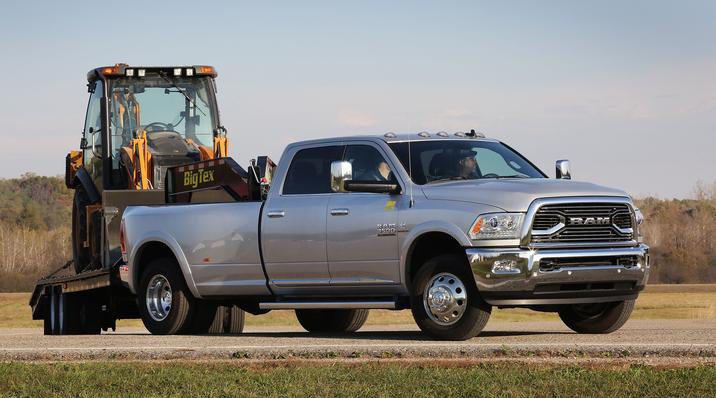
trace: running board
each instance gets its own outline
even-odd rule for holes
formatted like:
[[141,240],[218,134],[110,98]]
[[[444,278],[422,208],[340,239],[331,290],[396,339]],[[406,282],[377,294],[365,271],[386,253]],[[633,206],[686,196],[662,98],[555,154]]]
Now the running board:
[[392,301],[307,301],[296,301],[294,302],[285,301],[281,302],[265,302],[259,303],[259,308],[268,310],[289,309],[396,309],[396,302]]

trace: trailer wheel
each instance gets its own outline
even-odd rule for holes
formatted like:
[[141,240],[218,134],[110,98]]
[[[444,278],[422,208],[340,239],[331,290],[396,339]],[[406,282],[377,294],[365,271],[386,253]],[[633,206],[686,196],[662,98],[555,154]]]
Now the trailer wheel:
[[88,196],[82,187],[78,187],[75,191],[72,209],[72,236],[73,262],[75,272],[78,274],[87,268],[90,262],[90,253],[88,247],[84,247],[83,242],[85,242],[87,237],[87,227],[86,206],[90,204]]
[[369,309],[308,309],[306,310],[295,310],[298,321],[305,330],[316,333],[339,333],[354,332],[361,328],[366,321],[369,313]]
[[184,333],[191,330],[191,312],[197,308],[197,303],[186,286],[184,279],[175,260],[168,258],[159,258],[148,264],[140,280],[140,287],[137,298],[139,311],[143,322],[149,332],[162,335]]
[[491,312],[491,307],[482,300],[464,256],[448,254],[435,257],[425,262],[413,278],[410,294],[410,301],[412,313],[415,321],[422,331],[432,337],[439,340],[466,340],[476,336],[484,327],[489,319]]
[[566,326],[578,333],[589,334],[604,334],[614,332],[623,326],[629,318],[634,308],[635,300],[626,300],[621,302],[586,304],[581,304],[569,305],[559,311],[559,316]]

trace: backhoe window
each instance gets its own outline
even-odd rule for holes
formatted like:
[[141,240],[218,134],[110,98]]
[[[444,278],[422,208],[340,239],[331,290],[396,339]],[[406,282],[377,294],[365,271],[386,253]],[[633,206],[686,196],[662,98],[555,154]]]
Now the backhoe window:
[[121,147],[130,145],[135,133],[142,130],[150,134],[154,132],[176,132],[183,138],[191,139],[195,144],[209,147],[213,147],[213,131],[216,127],[215,117],[216,113],[213,91],[213,86],[209,77],[193,78],[171,76],[148,72],[146,76],[141,78],[122,78],[110,81],[109,90],[109,114],[112,139],[112,152],[114,167],[118,166],[119,152]]

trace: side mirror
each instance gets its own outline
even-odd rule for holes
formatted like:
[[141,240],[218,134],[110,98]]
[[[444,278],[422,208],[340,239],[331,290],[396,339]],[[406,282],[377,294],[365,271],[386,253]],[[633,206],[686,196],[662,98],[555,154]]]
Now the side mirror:
[[345,182],[352,179],[352,164],[347,161],[333,161],[331,164],[331,188],[333,192],[346,192],[345,186]]
[[557,160],[556,163],[556,178],[559,179],[571,179],[570,164],[569,160]]
[[347,181],[344,183],[346,191],[355,192],[380,193],[397,194],[401,194],[401,188],[399,184],[390,182],[372,181]]

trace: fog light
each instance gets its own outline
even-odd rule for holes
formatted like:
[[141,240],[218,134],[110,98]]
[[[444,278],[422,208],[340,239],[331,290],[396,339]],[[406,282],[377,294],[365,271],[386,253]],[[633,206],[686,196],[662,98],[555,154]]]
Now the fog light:
[[506,260],[497,260],[493,263],[492,270],[491,270],[493,274],[517,274],[521,272],[517,265],[516,261],[512,260]]

